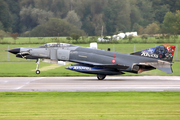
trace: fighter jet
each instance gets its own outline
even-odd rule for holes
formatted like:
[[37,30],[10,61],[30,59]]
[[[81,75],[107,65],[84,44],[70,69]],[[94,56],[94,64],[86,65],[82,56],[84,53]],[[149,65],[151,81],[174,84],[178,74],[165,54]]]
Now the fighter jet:
[[168,45],[166,44],[147,49],[137,52],[131,54],[127,54],[109,51],[102,50],[83,47],[81,47],[69,44],[63,43],[48,43],[38,47],[31,47],[15,48],[8,51],[14,54],[18,57],[28,59],[36,59],[37,66],[36,69],[36,74],[40,74],[39,65],[41,58],[42,62],[57,63],[70,62],[77,63],[65,68],[67,69],[78,72],[92,74],[96,74],[99,81],[105,79],[106,75],[116,75],[125,74],[124,72],[136,73],[140,73],[144,71],[150,71],[148,70],[158,69],[167,73],[171,73],[173,72],[171,66],[172,66],[172,62],[175,49],[175,45]]

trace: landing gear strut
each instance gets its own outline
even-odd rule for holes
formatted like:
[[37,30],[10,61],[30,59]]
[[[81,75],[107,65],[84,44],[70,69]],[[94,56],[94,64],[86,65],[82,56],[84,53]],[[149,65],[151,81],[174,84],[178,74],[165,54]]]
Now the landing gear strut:
[[40,62],[40,59],[37,59],[36,63],[37,65],[36,70],[36,74],[40,74],[39,66]]
[[104,80],[106,76],[107,75],[97,75],[98,80]]

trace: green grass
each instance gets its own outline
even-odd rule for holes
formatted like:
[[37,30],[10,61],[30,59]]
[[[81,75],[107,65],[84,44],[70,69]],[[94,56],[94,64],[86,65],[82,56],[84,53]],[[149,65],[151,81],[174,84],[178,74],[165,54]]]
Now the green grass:
[[[29,37],[31,38],[27,37],[18,37],[18,38],[15,42],[14,39],[11,37],[6,37],[2,40],[1,41],[2,43],[5,42],[12,44],[14,44],[16,41],[16,44],[30,44],[37,43],[41,44],[45,43],[54,42],[56,41],[52,39],[55,38],[57,38],[56,42],[57,41],[61,41],[59,42],[67,40],[66,39],[66,37]],[[43,38],[44,39],[39,39],[39,38]]]
[[[72,64],[69,64],[65,66],[61,66],[57,68],[48,70],[46,71],[41,71],[41,74],[37,75],[35,74],[36,66],[35,62],[33,63],[34,62],[25,63],[27,62],[13,63],[6,63],[2,62],[1,64],[0,62],[0,77],[38,77],[42,76],[45,77],[66,76],[96,76],[94,75],[81,73],[73,71],[72,71],[65,69],[66,66],[70,66]],[[159,70],[154,70],[146,72],[144,72],[139,74],[127,73],[124,75],[120,75],[123,76],[127,76],[146,75],[150,76],[154,75],[169,76],[180,76],[179,67],[180,69],[180,63],[178,62],[173,64],[173,72],[172,74],[168,74]],[[43,67],[47,67],[53,65],[49,63],[40,63],[40,71]]]
[[[78,41],[74,40],[67,40],[65,36],[63,37],[18,37],[18,38],[15,42],[14,39],[11,37],[4,37],[2,41],[2,39],[0,39],[0,43],[1,43],[5,44],[3,43],[15,44],[13,43],[20,44],[34,44],[32,43],[38,44],[36,43],[42,44],[52,42],[70,43],[70,44],[74,43],[72,44],[84,43],[97,42],[98,36],[93,36],[85,37],[85,39],[80,38]],[[148,37],[148,39],[142,39],[141,36],[135,37],[130,41],[128,40],[130,39],[121,39],[118,41],[111,41],[110,43],[120,44],[125,44],[123,43],[127,44],[142,43],[148,44],[157,43],[180,43],[180,34],[177,39],[174,40],[173,38],[167,39],[157,39],[154,37]],[[108,43],[110,42],[106,42],[103,44],[110,44]]]
[[[44,76],[48,77],[49,76],[55,77],[53,76],[89,76],[91,75],[80,73],[78,73],[73,71],[67,70],[64,68],[66,66],[61,66],[58,68],[53,69],[45,71],[41,71],[41,74],[38,75],[35,73],[36,69],[36,64],[32,62],[33,63],[0,63],[1,68],[0,71],[0,76],[3,77],[34,77],[32,76],[37,77]],[[49,66],[53,65],[49,63],[40,63],[40,68],[38,69],[42,70],[40,69],[47,66]],[[70,67],[70,64],[69,65]]]
[[121,120],[147,120],[151,119],[162,120],[180,120],[180,95],[179,97],[180,92],[172,92],[0,92],[0,119],[3,120]]

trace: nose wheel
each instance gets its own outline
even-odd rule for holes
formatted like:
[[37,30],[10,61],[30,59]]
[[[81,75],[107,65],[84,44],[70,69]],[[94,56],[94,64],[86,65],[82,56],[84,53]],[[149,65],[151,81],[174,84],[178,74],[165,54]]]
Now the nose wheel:
[[36,74],[40,74],[39,66],[40,62],[40,59],[37,59],[36,63],[37,65],[36,70]]
[[36,74],[40,74],[40,70],[36,70]]
[[106,76],[107,75],[97,75],[98,80],[104,80]]

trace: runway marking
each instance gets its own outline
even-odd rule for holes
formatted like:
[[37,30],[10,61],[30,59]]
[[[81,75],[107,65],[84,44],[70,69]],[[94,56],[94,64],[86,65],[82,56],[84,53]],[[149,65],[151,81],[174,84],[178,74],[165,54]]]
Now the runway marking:
[[44,77],[40,77],[36,78],[28,82],[21,86],[15,89],[18,90],[22,88],[32,82],[38,80],[46,78]]

